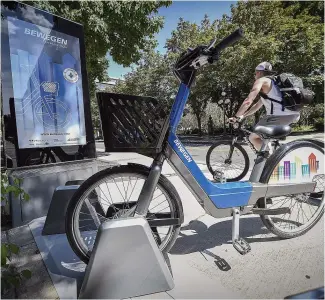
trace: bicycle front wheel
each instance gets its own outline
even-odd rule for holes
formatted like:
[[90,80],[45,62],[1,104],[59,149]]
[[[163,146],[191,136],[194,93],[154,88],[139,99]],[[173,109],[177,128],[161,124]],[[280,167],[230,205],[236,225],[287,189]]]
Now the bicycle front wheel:
[[263,208],[271,208],[288,207],[291,211],[282,215],[272,216],[261,216],[261,220],[268,229],[277,236],[284,238],[291,238],[302,235],[312,228],[317,223],[324,213],[324,149],[318,145],[314,143],[306,141],[295,141],[282,146],[271,156],[267,162],[261,178],[261,183],[289,183],[316,182],[315,190],[311,193],[294,194],[259,200],[259,206]]
[[[112,219],[123,218],[130,210],[134,210],[144,183],[148,177],[149,173],[149,168],[132,165],[126,165],[105,169],[95,174],[88,179],[81,185],[72,198],[67,209],[66,222],[66,229],[67,237],[72,248],[82,261],[88,263],[98,230],[99,226],[107,220]],[[161,175],[156,188],[146,217],[151,227],[153,235],[161,251],[168,252],[175,242],[180,230],[180,223],[175,225],[175,221],[183,222],[183,208],[178,193],[168,179]],[[157,219],[159,222],[153,225],[152,221]]]
[[213,176],[217,171],[222,172],[224,176],[228,182],[238,181],[245,177],[249,169],[249,158],[244,148],[240,145],[236,143],[233,144],[232,141],[220,141],[211,146],[208,151],[206,158],[206,162],[208,169]]

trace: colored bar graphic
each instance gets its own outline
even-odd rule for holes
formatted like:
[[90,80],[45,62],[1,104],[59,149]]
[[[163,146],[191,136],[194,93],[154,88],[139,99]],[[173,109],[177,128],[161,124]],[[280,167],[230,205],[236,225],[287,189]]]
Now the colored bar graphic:
[[286,179],[290,179],[290,161],[284,161],[284,178]]
[[308,158],[308,162],[310,171],[310,173],[316,173],[317,168],[316,165],[316,155],[315,157],[314,153],[311,153]]
[[279,179],[283,178],[284,176],[284,166],[279,166]]
[[310,171],[309,164],[303,164],[302,167],[302,176],[305,177],[310,175]]
[[292,179],[295,178],[296,178],[296,163],[291,163],[290,166],[290,174]]
[[306,177],[308,177],[312,174],[316,174],[320,167],[319,164],[320,166],[319,160],[315,160],[317,159],[315,154],[314,153],[310,153],[308,157],[308,163],[303,164],[302,160],[300,157],[296,156],[294,158],[294,162],[288,161],[290,160],[284,161],[283,160],[283,165],[278,164],[277,166],[274,170],[271,176],[271,179],[278,181],[282,179],[292,179],[299,178],[299,176]]

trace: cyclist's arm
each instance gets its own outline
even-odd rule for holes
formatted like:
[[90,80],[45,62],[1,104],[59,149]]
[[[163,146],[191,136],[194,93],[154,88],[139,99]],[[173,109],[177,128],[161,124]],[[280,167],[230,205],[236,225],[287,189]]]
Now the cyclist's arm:
[[260,100],[252,106],[248,111],[243,114],[243,117],[246,117],[253,114],[260,109],[263,105],[262,101]]
[[261,79],[256,80],[250,93],[246,99],[245,99],[235,116],[238,117],[243,116],[247,109],[250,107],[254,100],[258,95],[262,88],[264,83],[265,83],[265,79],[263,78],[259,78]]

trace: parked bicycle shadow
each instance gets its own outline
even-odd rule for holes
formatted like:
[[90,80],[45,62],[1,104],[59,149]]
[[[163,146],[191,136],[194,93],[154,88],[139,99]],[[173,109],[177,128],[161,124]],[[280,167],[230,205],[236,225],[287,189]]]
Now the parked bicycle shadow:
[[[232,244],[231,238],[232,234],[232,220],[227,220],[216,223],[208,227],[206,224],[199,220],[193,220],[188,225],[181,227],[181,232],[173,247],[169,253],[176,255],[181,255],[199,252],[204,253],[218,261],[221,258],[208,250],[224,244]],[[270,236],[269,231],[264,226],[258,217],[253,217],[251,218],[242,218],[240,221],[240,236],[245,239],[248,243],[276,241],[281,239],[275,236]],[[188,234],[185,234],[187,230]]]

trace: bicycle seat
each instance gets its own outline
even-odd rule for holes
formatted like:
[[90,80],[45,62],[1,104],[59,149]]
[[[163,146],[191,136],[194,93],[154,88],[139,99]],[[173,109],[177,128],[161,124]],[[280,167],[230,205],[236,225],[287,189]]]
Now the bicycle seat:
[[272,125],[264,126],[258,125],[254,128],[254,132],[258,134],[260,134],[268,138],[275,138],[279,139],[285,137],[291,133],[291,127],[288,125]]

